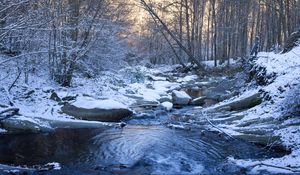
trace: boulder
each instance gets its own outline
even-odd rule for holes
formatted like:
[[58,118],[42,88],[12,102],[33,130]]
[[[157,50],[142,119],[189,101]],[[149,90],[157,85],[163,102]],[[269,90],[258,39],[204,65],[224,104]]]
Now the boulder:
[[168,111],[169,111],[173,108],[173,104],[170,102],[164,102],[160,104],[162,105],[161,106],[164,108]]
[[62,107],[62,110],[64,113],[69,115],[80,119],[92,121],[111,122],[119,122],[123,119],[131,115],[132,113],[133,112],[128,109],[101,109],[97,108],[89,109],[77,107],[73,105],[67,104]]
[[186,92],[182,91],[180,91],[174,90],[172,93],[172,100],[173,104],[178,105],[188,105],[191,100],[191,98]]
[[72,104],[67,104],[62,107],[62,110],[64,113],[74,117],[86,120],[96,121],[109,122],[118,122],[132,114],[132,111],[130,110],[124,105],[118,102],[111,100],[98,100],[88,97],[80,97]]

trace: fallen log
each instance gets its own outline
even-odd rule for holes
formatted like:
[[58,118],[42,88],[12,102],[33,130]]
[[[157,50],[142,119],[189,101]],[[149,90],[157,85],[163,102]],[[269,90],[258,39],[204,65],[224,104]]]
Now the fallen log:
[[35,119],[29,118],[22,116],[14,116],[1,121],[0,122],[1,126],[6,130],[12,132],[28,132],[33,133],[44,132],[48,132],[53,130],[53,128],[46,123],[42,123],[41,121]]
[[221,105],[214,108],[212,109],[220,111],[221,110],[235,111],[240,110],[249,109],[258,105],[262,103],[262,100],[261,93],[258,92],[250,96],[240,99],[230,102],[226,104]]
[[113,123],[103,122],[93,121],[75,120],[71,119],[63,120],[58,120],[44,119],[40,118],[40,120],[45,120],[43,121],[48,122],[51,127],[56,129],[59,128],[70,128],[74,129],[85,128],[96,128],[113,127],[119,127],[120,125],[120,123]]
[[238,127],[247,127],[253,125],[257,126],[258,125],[264,124],[273,125],[271,124],[279,126],[282,123],[279,121],[274,119],[274,118],[269,117],[267,118],[257,118],[244,121],[236,125]]
[[116,127],[121,127],[120,123],[96,122],[98,121],[87,121],[70,119],[56,120],[49,119],[38,117],[33,117],[16,116],[0,121],[1,126],[5,129],[11,132],[26,132],[33,133],[46,132],[50,132],[54,130],[54,129],[63,128],[77,129],[82,128],[95,128]]

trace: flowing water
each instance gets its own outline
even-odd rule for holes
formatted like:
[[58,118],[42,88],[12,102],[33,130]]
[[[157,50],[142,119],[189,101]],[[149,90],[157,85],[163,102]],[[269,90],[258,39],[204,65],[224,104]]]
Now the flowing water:
[[29,166],[45,164],[49,162],[58,162],[62,165],[62,170],[55,170],[42,172],[30,171],[25,173],[30,174],[60,175],[67,174],[77,175],[82,174],[86,175],[107,174],[173,174],[244,174],[244,170],[239,168],[227,161],[229,156],[239,159],[258,159],[281,156],[284,154],[274,152],[240,140],[235,140],[229,139],[215,132],[205,132],[201,129],[196,129],[186,130],[169,128],[164,125],[144,125],[130,124],[123,128],[99,129],[59,129],[52,133],[26,134],[8,134],[0,135],[0,163],[10,165],[25,165]]

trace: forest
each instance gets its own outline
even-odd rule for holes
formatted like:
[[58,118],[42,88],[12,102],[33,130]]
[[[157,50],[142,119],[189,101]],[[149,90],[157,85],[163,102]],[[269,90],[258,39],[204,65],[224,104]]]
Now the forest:
[[231,174],[300,174],[300,36],[300,0],[98,0],[0,0],[0,174],[7,175],[15,174],[50,175],[70,174],[75,175],[114,174],[172,174],[184,175],[212,174],[216,175]]

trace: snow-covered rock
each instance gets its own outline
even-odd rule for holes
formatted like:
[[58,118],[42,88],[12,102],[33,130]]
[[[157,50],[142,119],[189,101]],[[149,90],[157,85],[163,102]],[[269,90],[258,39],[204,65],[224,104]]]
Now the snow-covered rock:
[[184,91],[180,91],[174,90],[172,93],[172,98],[173,104],[180,105],[188,105],[192,98],[185,92]]
[[114,100],[109,99],[103,100],[97,100],[91,97],[78,97],[74,103],[71,104],[79,108],[92,109],[98,108],[96,109],[108,109],[106,110],[113,109],[128,109],[128,107],[121,103]]
[[121,103],[113,100],[97,100],[90,97],[79,97],[75,102],[71,104],[67,104],[62,107],[62,111],[67,114],[74,117],[86,120],[100,121],[105,122],[118,122],[132,114],[132,111],[128,109],[128,107]]
[[196,75],[190,75],[186,76],[182,78],[178,78],[177,81],[177,82],[181,83],[186,82],[194,83],[198,78],[198,76]]
[[162,108],[163,107],[168,111],[170,111],[173,107],[173,103],[169,102],[164,102],[162,103],[161,104]]

